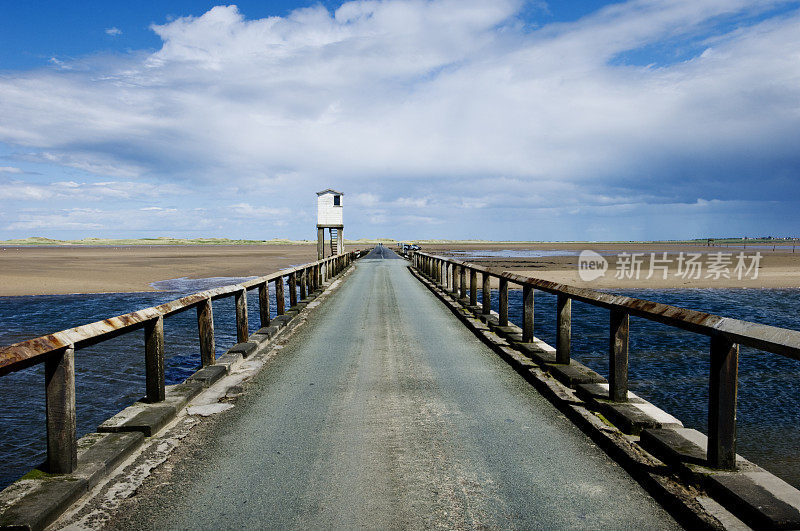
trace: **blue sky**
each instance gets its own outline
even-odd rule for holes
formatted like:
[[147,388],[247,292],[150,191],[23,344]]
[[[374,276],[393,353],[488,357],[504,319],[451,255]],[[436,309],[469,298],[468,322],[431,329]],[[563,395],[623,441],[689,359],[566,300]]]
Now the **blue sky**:
[[800,1],[759,0],[637,0],[625,2],[525,2],[517,0],[389,0],[345,2],[239,2],[236,6],[203,2],[0,2],[0,239],[41,235],[55,238],[185,236],[314,238],[315,191],[330,187],[345,191],[346,236],[352,237],[525,239],[542,240],[662,239],[738,235],[797,235],[800,159]]

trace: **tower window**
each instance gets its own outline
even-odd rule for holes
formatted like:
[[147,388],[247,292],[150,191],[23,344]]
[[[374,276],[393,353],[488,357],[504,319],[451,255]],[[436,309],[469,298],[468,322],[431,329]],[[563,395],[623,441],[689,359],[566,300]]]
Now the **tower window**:
[[333,197],[334,203],[333,201],[334,206],[341,206],[341,196],[339,195],[334,195],[334,199]]

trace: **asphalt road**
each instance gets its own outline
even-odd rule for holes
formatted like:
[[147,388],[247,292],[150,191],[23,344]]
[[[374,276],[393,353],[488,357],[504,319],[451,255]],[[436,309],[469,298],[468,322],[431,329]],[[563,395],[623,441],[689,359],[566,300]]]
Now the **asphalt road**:
[[315,311],[309,320],[260,374],[234,409],[218,417],[199,442],[195,441],[158,485],[144,485],[137,500],[110,525],[134,528],[465,528],[488,527],[542,529],[582,528],[603,529],[669,529],[679,527],[631,478],[489,349],[482,344],[409,273],[404,260],[362,260],[338,292]]
[[379,244],[371,250],[363,259],[403,259],[397,253],[381,244]]

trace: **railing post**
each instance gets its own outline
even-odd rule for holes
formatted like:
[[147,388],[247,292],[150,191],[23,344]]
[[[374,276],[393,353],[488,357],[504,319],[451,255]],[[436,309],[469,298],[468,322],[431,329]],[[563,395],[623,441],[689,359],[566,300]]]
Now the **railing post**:
[[145,336],[145,363],[146,401],[152,403],[164,401],[165,397],[164,356],[164,337],[163,316],[158,316],[157,318],[149,321],[145,324],[144,332]]
[[269,293],[269,283],[265,281],[258,286],[260,321],[261,327],[267,327],[270,323],[270,316]]
[[249,339],[248,320],[247,297],[246,289],[243,288],[235,293],[236,324],[237,326],[237,343],[245,342]]
[[499,283],[499,326],[508,326],[508,280],[500,276]]
[[487,315],[491,314],[491,277],[489,273],[483,271],[482,276],[482,314]]
[[477,305],[477,271],[474,269],[470,269],[470,286],[469,290],[470,292],[469,301],[470,299],[469,305],[473,307]]
[[457,299],[460,289],[460,270],[461,266],[453,264],[453,269],[452,276],[453,284],[451,292]]
[[279,316],[285,314],[285,305],[284,284],[283,275],[275,279],[276,306],[276,314]]
[[45,361],[46,417],[47,437],[47,471],[54,474],[65,474],[72,473],[77,466],[76,416],[75,405],[75,380],[74,347],[71,345],[65,349],[52,353]]
[[290,308],[294,308],[297,304],[297,286],[296,271],[289,274],[288,284],[289,292],[289,302]]
[[534,291],[532,286],[525,284],[523,287],[523,315],[522,338],[522,343],[529,343],[533,341],[534,333]]
[[459,299],[461,300],[466,298],[467,283],[466,278],[466,266],[461,265],[459,269]]
[[621,310],[610,309],[609,359],[609,399],[618,402],[627,402],[628,384],[629,314]]
[[712,336],[710,347],[709,408],[708,415],[708,442],[707,453],[709,466],[720,469],[736,469],[736,417],[738,374],[738,363],[739,345],[722,336]]
[[557,327],[556,350],[556,363],[563,364],[569,364],[571,355],[571,298],[559,293],[557,296]]
[[215,364],[215,351],[214,328],[212,302],[209,297],[197,306],[197,317],[201,356],[201,364],[203,367]]
[[300,273],[300,299],[302,300],[306,299],[307,295],[307,276],[308,269],[302,269]]
[[447,270],[448,284],[447,288],[451,293],[454,289],[455,277],[455,264],[449,263]]

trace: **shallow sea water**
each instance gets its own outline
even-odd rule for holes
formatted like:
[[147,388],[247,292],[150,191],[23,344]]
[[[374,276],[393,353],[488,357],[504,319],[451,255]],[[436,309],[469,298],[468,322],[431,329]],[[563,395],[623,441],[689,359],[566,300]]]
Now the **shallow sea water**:
[[[160,292],[4,297],[0,297],[0,345],[6,345],[114,316],[149,307],[207,289],[237,283],[245,279],[220,277],[207,279],[176,279],[153,284]],[[107,418],[141,398],[145,394],[143,331],[136,331],[76,352],[76,397],[78,437],[91,432]],[[0,477],[1,489],[45,460],[46,443],[43,364],[29,368],[0,377]],[[168,385],[181,382],[200,366],[199,344],[195,309],[165,319],[165,380]],[[215,325],[215,343],[217,355],[221,355],[237,341],[233,296],[212,302]],[[248,296],[248,323],[251,334],[260,328],[257,291],[249,291]],[[271,285],[270,294],[271,316],[276,314],[275,295]],[[288,306],[288,287],[285,291]]]

